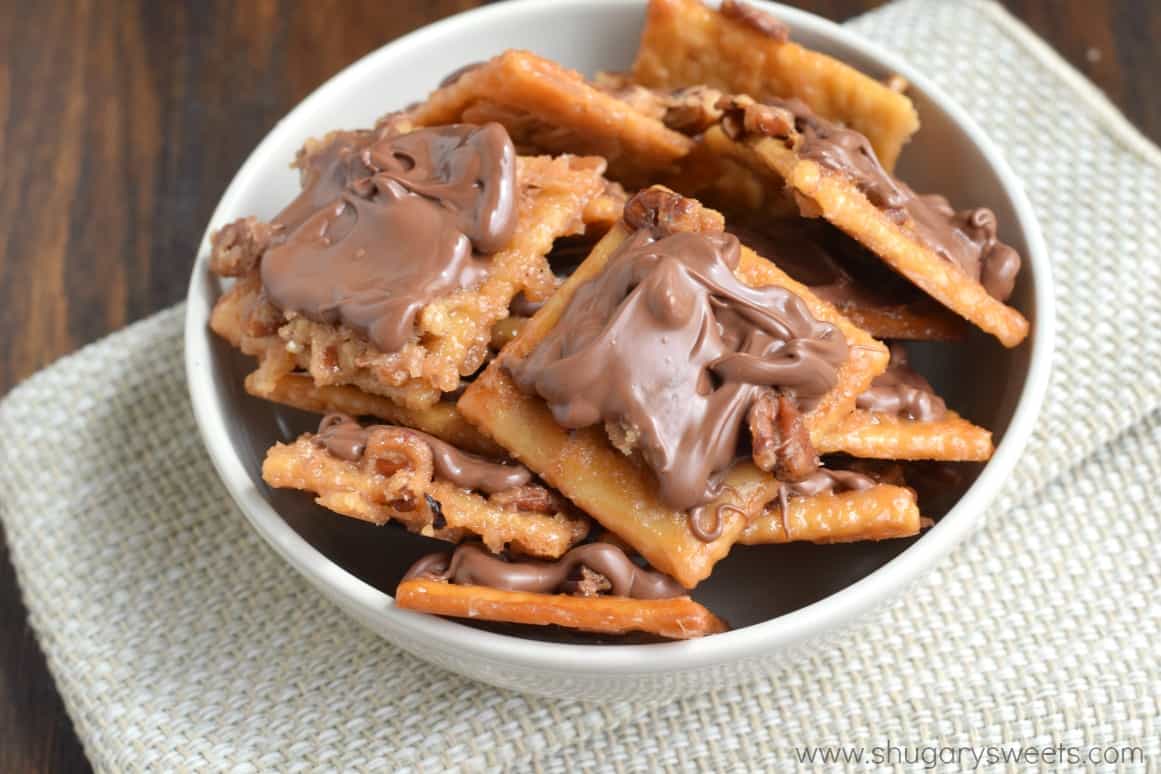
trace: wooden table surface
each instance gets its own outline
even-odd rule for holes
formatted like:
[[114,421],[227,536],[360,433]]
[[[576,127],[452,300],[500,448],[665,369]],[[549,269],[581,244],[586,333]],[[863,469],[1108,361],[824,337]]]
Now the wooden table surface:
[[[245,156],[284,113],[322,81],[363,54],[419,26],[480,3],[463,0],[357,0],[312,4],[278,0],[153,3],[146,0],[43,0],[37,3],[0,0],[0,50],[7,59],[0,75],[0,144],[4,165],[0,178],[0,311],[4,347],[0,353],[0,393],[54,359],[132,321],[177,302],[184,296],[191,259],[214,205]],[[1142,0],[1005,0],[1005,4],[1105,91],[1152,140],[1161,138],[1161,101],[1155,98],[1161,67],[1161,10]],[[88,770],[88,765],[28,624],[5,545],[0,544],[0,772]],[[840,21],[879,4],[874,0],[817,0],[791,3]]]

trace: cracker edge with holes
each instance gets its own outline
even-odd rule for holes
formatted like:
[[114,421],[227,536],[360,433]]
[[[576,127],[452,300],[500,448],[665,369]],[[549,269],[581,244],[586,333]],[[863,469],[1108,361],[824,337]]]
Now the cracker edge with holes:
[[820,436],[815,443],[819,454],[845,453],[855,457],[890,460],[928,460],[952,462],[965,461],[981,462],[990,459],[994,450],[991,431],[974,424],[949,409],[942,419],[925,421],[902,418],[887,414],[857,410]]
[[400,608],[443,616],[538,626],[555,625],[576,630],[608,634],[625,634],[638,631],[654,634],[671,639],[687,639],[727,631],[727,625],[703,606],[687,597],[647,600],[608,596],[585,597],[568,595],[510,591],[481,586],[461,585],[426,579],[404,580],[396,589],[395,602]]
[[738,543],[745,545],[778,544],[799,541],[826,543],[872,541],[915,536],[923,524],[913,490],[885,483],[863,490],[788,498],[784,517],[775,495],[765,512],[751,521],[738,538]]

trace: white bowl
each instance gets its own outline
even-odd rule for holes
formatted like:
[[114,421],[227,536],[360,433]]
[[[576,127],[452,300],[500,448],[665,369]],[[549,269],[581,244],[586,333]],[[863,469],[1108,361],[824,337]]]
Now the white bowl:
[[916,357],[954,408],[996,431],[998,450],[935,527],[916,540],[840,546],[792,546],[737,549],[697,591],[697,597],[737,626],[731,632],[694,641],[656,644],[602,644],[554,635],[513,636],[500,627],[482,628],[398,609],[389,594],[408,564],[434,544],[391,528],[375,528],[322,511],[302,493],[270,490],[259,478],[263,452],[272,442],[292,437],[318,420],[247,397],[241,379],[254,365],[209,333],[207,318],[222,287],[206,268],[210,231],[242,215],[273,216],[297,189],[297,176],[287,166],[304,139],[337,128],[367,126],[383,113],[425,96],[443,76],[464,63],[487,58],[509,47],[529,49],[587,73],[629,67],[643,20],[643,0],[525,0],[481,8],[421,29],[366,56],[321,86],[272,130],[237,173],[213,215],[193,270],[187,310],[186,365],[194,410],[212,460],[238,506],[262,536],[314,586],[381,636],[424,660],[495,685],[543,695],[598,700],[662,698],[728,685],[783,666],[806,644],[841,630],[902,591],[973,530],[1024,448],[1046,391],[1053,339],[1053,299],[1050,269],[1040,231],[1021,185],[991,142],[965,112],[902,61],[841,27],[807,13],[766,2],[802,43],[836,56],[878,77],[897,72],[907,78],[924,126],[902,155],[900,173],[919,190],[939,190],[961,205],[986,204],[998,212],[1002,236],[1028,259],[1012,300],[1033,322],[1031,338],[1016,350],[1006,350],[979,334],[949,354],[947,348],[923,347]]

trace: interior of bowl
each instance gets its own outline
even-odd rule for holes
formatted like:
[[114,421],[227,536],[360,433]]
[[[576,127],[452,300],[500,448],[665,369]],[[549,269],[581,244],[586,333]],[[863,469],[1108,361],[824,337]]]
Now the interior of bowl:
[[[541,17],[539,23],[513,24],[507,16],[480,16],[478,24],[436,27],[401,41],[326,85],[280,124],[239,175],[228,209],[214,226],[240,215],[272,216],[294,195],[298,181],[287,165],[304,138],[332,129],[369,125],[379,115],[422,97],[449,71],[512,47],[527,48],[590,74],[599,69],[623,69],[630,65],[642,21],[642,9],[633,3],[597,4],[576,2],[530,5],[527,12]],[[260,468],[266,448],[316,427],[317,417],[254,399],[245,394],[241,384],[255,364],[206,332],[211,339],[209,368],[214,372],[212,399],[229,419],[228,438],[251,481],[271,507],[314,548],[352,575],[390,595],[407,567],[422,554],[445,546],[392,527],[378,528],[333,514],[319,507],[303,492],[270,489],[261,481]],[[736,549],[695,592],[695,597],[737,627],[759,623],[815,602],[867,576],[913,544],[915,540],[828,546],[801,544]],[[1016,207],[982,152],[953,119],[917,87],[910,91],[924,126],[902,155],[899,173],[919,191],[941,191],[958,205],[985,204],[996,210],[1003,237],[1026,255],[1028,247],[1017,224]],[[913,348],[913,359],[957,411],[994,431],[1001,440],[1012,418],[1028,372],[1031,344],[1007,351],[986,336],[976,335],[954,348],[932,345]],[[794,37],[879,77],[891,74],[856,49],[815,30],[796,26]],[[1032,274],[1025,270],[1011,302],[1035,321]],[[963,479],[950,487],[945,505],[954,502],[974,481],[980,469],[965,466]],[[576,640],[573,636],[551,631],[523,631],[525,637]],[[220,292],[216,280],[205,278],[211,294]],[[205,272],[204,257],[195,271]],[[928,514],[938,517],[945,507]]]

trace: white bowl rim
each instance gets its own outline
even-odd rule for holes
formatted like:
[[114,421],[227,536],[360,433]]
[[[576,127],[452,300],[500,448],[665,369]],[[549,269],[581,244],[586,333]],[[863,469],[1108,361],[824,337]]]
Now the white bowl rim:
[[[1035,324],[1030,337],[1031,355],[1025,383],[1009,425],[991,460],[957,504],[919,541],[856,582],[816,602],[770,620],[706,638],[672,643],[597,646],[539,641],[480,630],[450,620],[396,608],[392,597],[348,573],[297,534],[261,495],[227,437],[228,418],[215,400],[210,364],[209,300],[201,290],[211,230],[235,217],[243,181],[251,177],[275,145],[274,139],[296,117],[310,113],[318,96],[403,50],[426,45],[449,29],[496,17],[515,18],[549,5],[555,8],[592,7],[592,0],[513,0],[460,13],[410,33],[364,56],[322,84],[279,122],[248,157],[221,198],[203,238],[191,278],[185,324],[185,366],[195,417],[214,467],[238,506],[266,541],[323,593],[366,622],[383,616],[421,641],[434,641],[480,659],[558,674],[646,674],[695,670],[754,658],[843,627],[892,598],[906,584],[917,579],[969,535],[1021,455],[1032,432],[1048,386],[1055,335],[1055,307],[1051,266],[1037,219],[1020,182],[988,137],[963,109],[925,77],[895,55],[829,20],[781,4],[759,0],[791,27],[834,38],[902,76],[946,112],[986,158],[1009,195],[1027,245],[1027,256],[1034,279]],[[644,0],[603,0],[603,5],[644,6]]]

